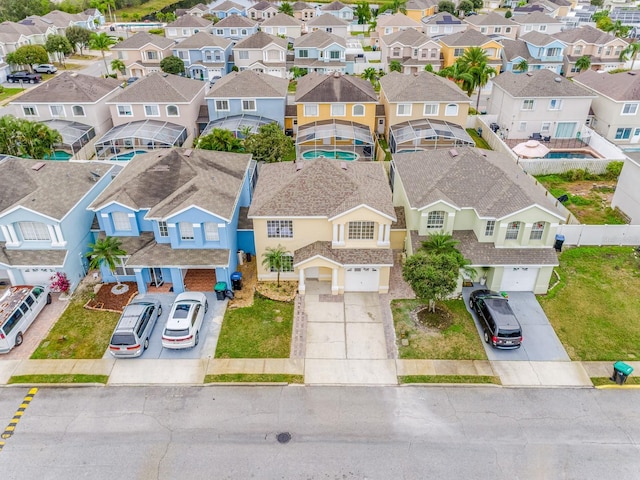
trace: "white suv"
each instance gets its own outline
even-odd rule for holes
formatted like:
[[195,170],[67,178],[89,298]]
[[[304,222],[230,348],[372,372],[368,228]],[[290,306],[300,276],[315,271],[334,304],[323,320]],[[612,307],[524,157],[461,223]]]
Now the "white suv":
[[51,64],[38,64],[40,65],[35,65],[33,68],[34,72],[39,73],[43,73],[52,74],[56,72],[57,72],[57,67]]
[[199,339],[199,332],[202,326],[204,316],[208,309],[208,303],[204,293],[198,292],[184,292],[177,296],[172,307],[164,329],[162,335],[162,347],[170,349],[179,349],[190,348],[198,345]]

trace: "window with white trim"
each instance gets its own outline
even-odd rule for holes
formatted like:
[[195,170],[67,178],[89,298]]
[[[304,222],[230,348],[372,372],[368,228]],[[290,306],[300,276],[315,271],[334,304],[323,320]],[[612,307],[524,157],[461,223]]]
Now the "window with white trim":
[[534,99],[524,99],[522,102],[522,110],[533,110],[534,108],[535,103]]
[[485,236],[490,237],[494,235],[495,229],[495,220],[489,220],[486,222],[485,231]]
[[364,105],[358,104],[352,106],[352,116],[364,116],[365,114],[365,109]]
[[167,105],[166,108],[166,112],[167,116],[179,116],[179,109],[177,105]]
[[309,51],[306,49],[302,49],[298,50],[298,57],[301,58],[308,58],[309,56]]
[[340,53],[342,52],[338,51],[330,51],[329,54],[329,58],[335,60],[337,60],[341,58]]
[[60,105],[50,105],[50,110],[52,118],[53,117],[65,117],[65,111],[64,106]]
[[246,50],[242,50],[238,51],[238,58],[241,60],[245,60],[249,59],[249,52]]
[[193,241],[195,238],[193,226],[192,222],[180,222],[179,225],[180,235],[180,239],[184,241]]
[[628,127],[621,127],[623,128],[619,128],[616,130],[615,139],[619,139],[626,140],[630,138],[632,129]]
[[551,126],[550,122],[543,122],[541,126],[541,133],[543,132],[548,133],[550,130],[550,126]]
[[[293,263],[293,257],[290,253],[286,253],[281,257],[280,272],[294,272]],[[274,264],[271,261],[269,265],[269,270],[272,272],[277,272],[278,270]]]
[[517,222],[510,222],[507,226],[505,239],[508,240],[517,240],[518,238],[521,223],[516,221]]
[[24,241],[50,241],[51,239],[47,225],[43,223],[39,222],[18,222],[18,226],[21,236]]
[[375,232],[375,223],[370,221],[353,221],[348,223],[348,240],[373,240]]
[[543,236],[545,226],[545,222],[537,222],[533,223],[530,235],[530,240],[541,240]]
[[256,101],[252,99],[246,99],[242,100],[242,110],[245,111],[255,111],[256,109]]
[[132,116],[133,114],[131,105],[117,105],[117,108],[118,116],[122,117],[127,116]]
[[454,48],[454,55],[455,57],[459,57],[463,55],[464,55],[464,48]]
[[439,108],[439,104],[425,104],[424,107],[424,115],[438,115]]
[[268,220],[267,223],[267,234],[268,238],[293,238],[293,225],[291,220]]
[[145,52],[145,56],[147,60],[157,60],[159,57],[159,55],[157,51],[150,50]]
[[86,116],[85,113],[84,107],[80,105],[73,105],[72,108],[73,115],[76,116],[82,117]]
[[458,114],[458,110],[459,108],[457,104],[447,104],[445,110],[445,116],[457,116]]
[[636,115],[638,110],[638,104],[636,103],[627,103],[623,105],[622,111],[621,115]]
[[34,106],[23,106],[23,112],[25,116],[38,116],[37,108]]
[[397,107],[397,116],[411,116],[412,106],[411,104],[398,104]]
[[158,224],[159,236],[165,238],[169,236],[167,221],[158,221]]
[[526,131],[527,126],[527,122],[519,122],[518,129],[518,131]]
[[426,228],[429,230],[437,229],[441,229],[444,227],[445,211],[432,211],[428,213],[427,220]]
[[134,276],[135,272],[133,268],[126,267],[126,263],[130,256],[122,256],[116,258],[114,264],[115,262],[115,267],[114,274],[121,276]]
[[211,222],[204,222],[204,227],[205,241],[219,241],[219,234],[218,227],[217,223]]
[[561,99],[551,99],[549,105],[549,110],[560,110],[562,107],[562,103],[563,103]]
[[216,99],[215,104],[216,111],[229,111],[229,101],[227,100],[217,100]]
[[216,35],[223,36],[224,34],[224,30],[222,29],[216,29]]
[[309,117],[317,117],[318,115],[318,105],[316,104],[307,104],[309,105],[304,105],[304,116]]
[[145,116],[148,117],[159,117],[160,115],[159,109],[158,105],[144,105]]
[[343,104],[331,104],[331,115],[340,117],[345,116],[345,105]]
[[112,218],[114,229],[116,231],[131,231],[132,229],[130,218],[126,212],[112,212],[111,216]]

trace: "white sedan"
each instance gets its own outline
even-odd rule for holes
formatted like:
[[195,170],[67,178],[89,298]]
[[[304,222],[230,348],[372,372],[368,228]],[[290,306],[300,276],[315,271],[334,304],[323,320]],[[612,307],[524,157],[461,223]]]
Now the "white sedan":
[[208,302],[204,293],[198,292],[184,292],[177,296],[171,308],[168,319],[162,334],[162,346],[169,349],[182,349],[194,347],[199,343],[199,332],[202,326],[204,316],[208,309]]

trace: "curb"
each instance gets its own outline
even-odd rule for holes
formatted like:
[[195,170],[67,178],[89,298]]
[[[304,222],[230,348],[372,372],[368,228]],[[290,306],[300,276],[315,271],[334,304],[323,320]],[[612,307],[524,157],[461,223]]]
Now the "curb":
[[640,385],[602,385],[598,386],[593,387],[599,389],[640,389]]
[[98,383],[15,383],[11,384],[0,385],[0,387],[9,388],[23,388],[33,386],[51,388],[71,388],[94,387],[106,387],[108,384]]

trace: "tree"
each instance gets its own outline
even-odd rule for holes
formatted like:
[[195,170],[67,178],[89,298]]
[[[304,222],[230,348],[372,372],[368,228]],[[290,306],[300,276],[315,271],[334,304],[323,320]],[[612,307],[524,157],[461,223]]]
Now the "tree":
[[106,62],[105,53],[112,45],[116,44],[117,41],[112,37],[103,32],[99,34],[95,33],[91,34],[89,42],[89,47],[94,50],[99,50],[101,53],[105,68],[105,74],[108,74],[108,67]]
[[295,147],[292,138],[284,134],[284,133],[278,124],[276,122],[269,124],[260,126],[257,134],[248,135],[244,142],[245,152],[253,154],[253,159],[257,161],[264,161],[268,163],[280,162],[293,155],[295,151]]
[[482,0],[472,0],[472,1],[474,8],[475,9],[479,9],[483,8],[484,4],[484,1]]
[[371,84],[375,87],[379,78],[376,69],[372,67],[369,67],[364,69],[363,73],[361,75],[362,78],[371,82]]
[[228,152],[243,152],[243,142],[234,135],[231,131],[224,129],[214,128],[212,132],[199,138],[196,147],[201,149]]
[[128,253],[121,248],[121,242],[120,238],[107,236],[106,238],[96,240],[94,244],[89,244],[90,251],[84,255],[89,259],[89,269],[98,269],[102,266],[106,266],[112,275],[116,278],[116,282],[120,285],[120,281],[116,273],[116,268],[120,261],[120,257],[124,256]]
[[290,71],[292,73],[294,80],[296,80],[308,74],[308,69],[300,67],[294,66],[293,66]]
[[456,246],[460,243],[451,236],[453,235],[445,233],[438,232],[428,235],[427,239],[422,242],[420,249],[428,253],[433,253],[437,254],[450,253],[457,251]]
[[48,35],[45,45],[47,52],[56,55],[60,64],[64,64],[64,57],[69,54],[72,53],[73,49],[69,41],[65,36],[57,35]]
[[273,271],[277,272],[277,286],[281,285],[280,284],[280,274],[283,270],[284,264],[284,257],[289,256],[289,252],[281,245],[276,246],[278,247],[266,247],[265,252],[261,255],[263,255],[263,259],[262,263],[269,271]]
[[455,3],[449,0],[441,0],[438,4],[438,12],[447,12],[453,15],[455,15],[456,11],[456,8]]
[[459,4],[458,5],[458,10],[462,11],[466,15],[470,12],[474,11],[474,5],[471,0],[461,0]]
[[0,4],[0,21],[7,21],[18,22],[30,15],[39,16],[46,15],[51,10],[49,1],[37,0],[3,0]]
[[392,60],[389,65],[389,71],[392,72],[402,72],[403,67],[402,66],[401,62],[397,60]]
[[77,26],[71,26],[66,29],[65,35],[72,46],[74,53],[78,47],[82,56],[83,50],[88,44],[91,36],[91,31],[85,28]]
[[366,0],[364,0],[357,3],[354,9],[354,13],[358,19],[358,24],[361,25],[367,24],[371,20],[372,16],[371,8],[369,4]]
[[278,9],[278,12],[285,14],[289,16],[294,16],[294,12],[292,4],[286,1],[282,3]]
[[185,69],[184,61],[176,56],[171,55],[162,59],[160,63],[160,67],[163,72],[171,74],[177,74],[184,73]]
[[513,14],[511,10],[507,10],[505,13],[505,18],[508,19],[512,18]]
[[11,65],[26,66],[32,71],[32,67],[34,64],[47,63],[49,60],[48,54],[44,47],[40,45],[24,45],[6,55],[6,62]]
[[478,96],[475,110],[479,110],[480,95],[482,88],[489,82],[490,78],[496,74],[496,70],[492,67],[488,65],[488,58],[486,52],[480,47],[471,47],[465,51],[463,55],[458,60],[461,64],[461,69],[464,73],[463,78],[465,74],[471,77],[470,79],[465,77],[463,81],[468,82],[474,88],[478,87]]
[[118,73],[118,72],[123,75],[125,74],[126,68],[126,67],[123,61],[119,59],[113,59],[110,64],[112,71],[116,73],[116,78]]
[[381,8],[379,10],[380,13],[390,11],[393,13],[401,13],[406,14],[406,6],[407,0],[392,0],[388,3],[387,3]]
[[631,43],[624,49],[622,51],[620,55],[620,60],[626,62],[631,58],[632,60],[631,70],[634,70],[635,62],[637,58],[638,54],[640,54],[640,42],[636,41],[636,42]]
[[590,3],[590,5],[598,7],[602,7],[604,3],[604,0],[591,0]]
[[581,72],[590,68],[591,64],[591,59],[589,55],[583,55],[576,60],[575,66],[578,71]]
[[42,123],[16,118],[10,115],[6,115],[0,118],[0,152],[8,155],[21,156],[38,159],[41,159],[51,155],[55,145],[62,142],[62,138],[59,132]]
[[434,70],[433,65],[429,64],[426,64],[424,68],[425,71],[432,73],[434,73]]
[[514,70],[516,70],[523,73],[528,71],[529,67],[527,60],[523,59],[515,65]]

